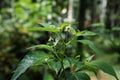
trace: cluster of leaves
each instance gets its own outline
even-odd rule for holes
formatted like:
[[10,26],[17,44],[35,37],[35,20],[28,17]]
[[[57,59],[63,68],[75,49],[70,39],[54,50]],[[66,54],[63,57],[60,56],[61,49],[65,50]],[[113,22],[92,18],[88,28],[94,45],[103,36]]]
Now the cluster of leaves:
[[[72,54],[66,53],[66,49],[67,50],[69,45],[74,44],[81,43],[87,45],[93,50],[97,53],[100,54],[99,51],[90,40],[78,40],[77,38],[80,36],[91,36],[96,35],[95,33],[88,31],[82,31],[76,30],[69,25],[72,23],[64,23],[59,26],[61,27],[57,27],[53,25],[44,24],[40,24],[43,26],[41,27],[39,27],[27,28],[31,31],[46,31],[54,34],[54,36],[51,36],[49,40],[48,39],[48,43],[44,44],[37,45],[27,48],[30,49],[36,49],[30,53],[32,54],[30,54],[26,55],[22,60],[17,68],[14,72],[13,76],[12,76],[11,80],[15,80],[29,68],[29,67],[34,66],[39,66],[45,68],[44,77],[45,80],[55,80],[53,79],[62,80],[90,80],[90,78],[86,71],[91,71],[95,73],[97,75],[98,70],[101,70],[113,76],[118,80],[116,74],[113,69],[110,65],[103,62],[98,61],[94,60],[92,61],[93,56],[91,56],[87,58],[83,61],[80,61],[80,56],[76,51],[76,56],[73,52]],[[72,37],[67,37],[69,36],[65,34],[68,34]]]

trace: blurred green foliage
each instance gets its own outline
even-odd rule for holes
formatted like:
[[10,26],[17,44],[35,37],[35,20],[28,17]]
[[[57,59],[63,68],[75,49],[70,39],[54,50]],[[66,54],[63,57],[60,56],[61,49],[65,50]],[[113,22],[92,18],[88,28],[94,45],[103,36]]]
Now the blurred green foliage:
[[106,29],[105,25],[103,24],[105,23],[94,23],[96,24],[92,24],[91,26],[94,32],[95,32],[99,35],[97,36],[96,36],[93,38],[92,39],[95,43],[97,47],[98,47],[102,50],[107,54],[105,57],[108,56],[113,55],[113,57],[115,53],[116,54],[116,58],[115,56],[113,62],[110,62],[114,64],[115,63],[119,63],[120,61],[119,56],[120,58],[120,29],[119,31],[120,28],[115,26],[110,29]]

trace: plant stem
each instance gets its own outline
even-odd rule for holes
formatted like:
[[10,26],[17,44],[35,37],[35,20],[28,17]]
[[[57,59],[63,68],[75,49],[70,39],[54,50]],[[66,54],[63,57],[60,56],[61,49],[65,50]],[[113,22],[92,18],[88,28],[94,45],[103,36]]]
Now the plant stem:
[[53,53],[58,59],[59,61],[63,60],[55,53],[57,52],[53,52]]

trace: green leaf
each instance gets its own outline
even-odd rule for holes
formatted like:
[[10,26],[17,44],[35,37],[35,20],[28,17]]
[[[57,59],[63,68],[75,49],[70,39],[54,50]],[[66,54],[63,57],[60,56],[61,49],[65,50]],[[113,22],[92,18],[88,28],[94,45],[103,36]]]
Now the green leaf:
[[49,68],[50,68],[56,72],[57,75],[60,70],[62,66],[60,61],[55,62],[57,61],[52,61],[48,63]]
[[77,65],[78,65],[79,60],[72,57],[68,58],[66,58],[69,62],[71,67]]
[[93,56],[88,57],[90,58],[86,58],[88,59],[82,62],[79,61],[79,63],[76,63],[80,65],[77,67],[76,66],[76,71],[81,71],[86,70],[94,72],[96,74],[98,70],[97,69],[96,67],[89,64],[89,63]]
[[[25,56],[22,60],[17,68],[14,72],[13,76],[12,76],[11,80],[15,80],[23,73],[30,67],[33,66],[35,66],[37,62],[37,65],[41,64],[43,63],[41,62],[47,62],[45,61],[49,59],[49,56],[43,52],[37,51],[35,52],[34,52],[31,54]],[[38,64],[38,63],[39,63],[40,64]]]
[[20,2],[29,3],[33,1],[30,0],[19,0]]
[[65,58],[63,61],[63,63],[64,69],[72,67],[71,66],[69,60]]
[[90,25],[93,27],[104,27],[104,23],[95,23]]
[[70,25],[73,24],[77,24],[77,22],[65,22],[61,24],[60,25],[60,30],[62,31],[65,27]]
[[65,75],[67,79],[68,80],[76,80],[74,76],[71,72],[67,72],[66,70]]
[[54,80],[53,76],[49,73],[47,71],[44,75],[44,79],[42,80]]
[[78,31],[76,34],[76,36],[92,36],[96,35],[96,33],[89,31],[85,31],[87,30],[83,31]]
[[83,62],[85,63],[81,66],[79,66],[79,68],[75,71],[81,71],[85,70],[94,72],[96,75],[98,71],[96,67],[89,64],[89,62]]
[[69,32],[74,35],[76,34],[76,32],[74,28],[70,27]]
[[76,79],[77,80],[90,80],[90,77],[84,72],[80,71],[78,72],[74,75]]
[[61,54],[64,54],[65,48],[66,50],[66,45],[62,42],[57,42],[56,46],[55,44],[54,50]]
[[49,24],[45,23],[39,23],[40,26],[46,28],[56,28],[56,26],[54,25]]
[[97,68],[102,70],[104,72],[109,74],[113,76],[118,80],[119,80],[113,68],[108,64],[103,62],[97,61],[93,61],[88,64],[91,64],[93,66],[97,67]]
[[66,72],[66,74],[67,80],[90,80],[90,78],[85,72],[81,71],[74,73],[73,74],[69,72]]
[[85,59],[87,62],[90,62],[93,58],[95,55],[93,55],[88,57]]
[[97,48],[94,46],[96,45],[92,44],[94,43],[89,40],[80,40],[76,41],[79,42],[89,46],[97,55],[101,56],[105,55],[105,53],[101,51]]
[[80,60],[72,57],[68,57],[70,58],[65,58],[63,61],[63,65],[65,69],[68,68],[70,68],[74,66],[76,71],[83,65],[81,61],[78,61]]
[[112,27],[112,31],[120,31],[120,27]]
[[71,25],[72,24],[76,24],[76,22],[65,22],[60,25],[60,29],[61,31],[67,26]]
[[43,27],[35,27],[31,28],[28,28],[28,30],[33,31],[45,31],[57,33],[59,32],[59,29],[57,28]]
[[27,48],[28,49],[36,48],[39,49],[43,49],[52,50],[52,46],[41,44],[42,45],[37,45]]
[[68,22],[64,22],[66,23],[62,23],[60,26],[61,31],[67,26],[71,24]]

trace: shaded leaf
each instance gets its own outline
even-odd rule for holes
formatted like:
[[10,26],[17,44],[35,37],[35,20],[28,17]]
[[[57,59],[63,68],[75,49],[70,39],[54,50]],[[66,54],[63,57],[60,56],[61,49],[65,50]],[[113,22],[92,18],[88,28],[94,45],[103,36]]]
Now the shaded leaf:
[[115,31],[120,31],[120,27],[112,27],[112,30]]
[[97,68],[102,70],[104,72],[109,74],[113,76],[118,80],[119,80],[113,68],[108,64],[103,62],[97,61],[93,61],[89,63],[91,65],[97,67]]
[[[31,54],[25,56],[22,60],[17,68],[14,72],[13,76],[12,76],[11,80],[15,80],[23,73],[31,66],[32,66],[36,65],[37,62],[37,65],[41,64],[43,61],[44,63],[46,59],[49,59],[49,56],[43,52],[35,51],[37,52],[34,52]],[[38,63],[39,63],[40,64],[38,64]]]
[[44,79],[42,80],[54,80],[53,76],[47,72],[44,74]]
[[81,71],[74,73],[66,72],[66,74],[67,80],[90,80],[90,78],[85,72]]
[[72,58],[66,58],[63,60],[64,66],[64,68],[70,68],[75,67],[75,71],[76,71],[83,65],[81,61],[79,61],[79,59],[74,58],[70,57]]
[[77,64],[79,61],[79,60],[72,57],[66,59],[69,61],[71,67],[77,65]]
[[56,72],[57,75],[62,66],[59,60],[57,63],[56,61],[52,61],[48,63],[48,66],[53,70]]
[[74,75],[70,72],[65,72],[66,79],[69,80],[76,80]]
[[97,47],[96,49],[95,45],[93,44],[94,43],[89,40],[78,40],[78,42],[82,43],[89,46],[97,55],[101,56],[105,55],[104,52],[100,51]]
[[71,66],[69,60],[65,58],[63,61],[63,63],[64,69],[72,67]]
[[77,71],[87,70],[90,71],[94,72],[96,75],[98,71],[96,67],[89,64],[87,63],[89,62],[85,62],[81,67],[80,65]]
[[80,71],[76,73],[75,76],[76,80],[90,80],[90,77],[84,72]]

